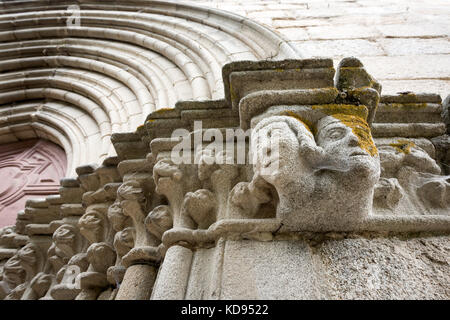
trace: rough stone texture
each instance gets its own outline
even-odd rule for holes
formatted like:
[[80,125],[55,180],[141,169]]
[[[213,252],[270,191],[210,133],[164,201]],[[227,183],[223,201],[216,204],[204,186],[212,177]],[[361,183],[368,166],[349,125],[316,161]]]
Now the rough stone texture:
[[154,300],[177,300],[184,299],[187,286],[193,253],[190,249],[179,246],[171,246],[167,252],[162,268],[159,270],[155,285],[153,289],[151,299]]
[[276,241],[272,242],[242,241],[226,241],[223,266],[221,299],[401,299],[447,299],[450,289],[448,236],[442,237],[425,237],[405,239],[397,238],[352,238],[337,240],[330,240],[314,245],[304,241]]
[[391,239],[350,239],[325,243],[319,250],[328,278],[331,285],[330,296],[339,299],[447,299],[450,289],[448,236],[443,237],[417,238],[405,240],[395,238]]
[[148,300],[150,297],[152,289],[156,276],[156,272],[155,267],[147,265],[135,265],[127,268],[127,274],[122,283],[116,296],[116,300]]
[[[311,251],[308,245],[302,242],[297,243],[286,241],[268,243],[249,241],[227,241],[225,246],[220,297],[222,299],[281,299],[316,299],[321,298],[319,284],[315,270],[315,266],[312,262]],[[284,266],[278,270],[277,266]]]
[[185,296],[185,299],[201,300],[210,299],[218,299],[220,292],[220,277],[223,258],[224,241],[220,239],[218,244],[215,248],[198,250],[195,251],[192,260],[192,264],[191,268]]

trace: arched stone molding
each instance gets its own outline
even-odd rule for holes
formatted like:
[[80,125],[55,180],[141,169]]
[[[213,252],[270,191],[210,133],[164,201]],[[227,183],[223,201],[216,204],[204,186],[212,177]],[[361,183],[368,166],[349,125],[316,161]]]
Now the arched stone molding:
[[[68,176],[74,176],[76,167],[85,163],[100,162],[109,156],[115,156],[115,151],[110,142],[110,134],[133,131],[142,124],[149,113],[161,108],[174,107],[176,102],[182,100],[222,99],[224,92],[221,69],[224,64],[236,60],[283,59],[300,57],[295,47],[273,32],[245,18],[223,11],[166,1],[22,1],[19,3],[1,3],[3,13],[0,17],[0,71],[0,103],[4,119],[0,135],[3,143],[21,140],[21,134],[14,134],[20,131],[26,131],[28,135],[50,139],[64,148],[68,157]],[[79,25],[71,24],[77,16],[79,16]],[[29,104],[29,100],[33,100],[34,108]]]
[[[100,129],[92,118],[84,111],[69,103],[62,101],[53,101],[35,100],[31,102],[18,103],[13,106],[6,105],[4,110],[0,111],[1,126],[0,135],[3,143],[18,141],[25,139],[35,138],[39,137],[47,139],[61,146],[65,151],[68,161],[67,169],[67,174],[75,170],[73,165],[79,163],[90,163],[98,161],[99,142],[101,142],[101,138]],[[14,112],[10,111],[14,107]]]

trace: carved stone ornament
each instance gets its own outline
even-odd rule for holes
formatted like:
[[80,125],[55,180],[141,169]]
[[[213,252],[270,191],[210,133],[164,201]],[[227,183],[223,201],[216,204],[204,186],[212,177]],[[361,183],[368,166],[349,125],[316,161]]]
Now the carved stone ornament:
[[62,179],[59,196],[29,202],[14,228],[1,229],[0,236],[0,299],[75,299],[80,300],[127,299],[312,299],[449,298],[450,282],[449,262],[450,204],[450,184],[445,157],[446,125],[441,98],[437,95],[408,93],[389,96],[381,95],[381,85],[369,75],[360,61],[354,57],[342,59],[335,71],[332,59],[314,59],[271,61],[241,61],[224,65],[222,72],[225,92],[222,100],[180,101],[174,109],[154,111],[135,132],[116,134],[112,140],[118,155],[106,158],[101,165],[78,166],[76,179]]

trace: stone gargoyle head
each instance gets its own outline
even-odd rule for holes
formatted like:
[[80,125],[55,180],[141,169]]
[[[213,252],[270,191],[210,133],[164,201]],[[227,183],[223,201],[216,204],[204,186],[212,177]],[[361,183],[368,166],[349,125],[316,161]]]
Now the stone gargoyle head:
[[373,189],[380,176],[380,165],[378,153],[372,138],[370,129],[364,117],[350,111],[331,113],[325,107],[321,109],[322,116],[303,119],[301,115],[285,112],[286,115],[272,115],[259,121],[253,128],[251,150],[254,157],[254,179],[261,177],[275,188],[279,197],[276,216],[282,220],[285,228],[295,231],[301,230],[310,231],[350,230],[369,215],[372,207]]

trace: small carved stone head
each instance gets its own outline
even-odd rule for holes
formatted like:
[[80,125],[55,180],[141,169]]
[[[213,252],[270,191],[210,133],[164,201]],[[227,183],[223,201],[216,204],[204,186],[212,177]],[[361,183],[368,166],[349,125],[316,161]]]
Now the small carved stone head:
[[159,194],[167,194],[171,193],[174,183],[179,183],[183,175],[178,165],[174,164],[171,159],[164,158],[159,160],[155,165],[153,169],[153,177],[156,187],[156,192]]
[[3,277],[6,282],[11,286],[9,287],[14,287],[21,283],[25,281],[25,270],[22,268],[18,254],[16,254],[7,261],[4,266],[3,271],[4,272]]
[[104,232],[105,224],[105,218],[102,213],[95,209],[90,209],[78,220],[78,225],[80,229],[80,233],[91,243],[99,242],[103,241]]
[[117,232],[114,238],[114,247],[117,253],[120,258],[122,257],[130,251],[134,246],[135,237],[136,237],[135,233],[135,229],[132,227],[128,227],[118,232]]
[[69,258],[75,254],[77,250],[77,245],[78,245],[77,241],[78,233],[76,227],[69,224],[63,224],[54,231],[53,236],[53,241],[55,245],[65,257]]
[[371,135],[370,129],[366,121],[359,117],[351,115],[341,114],[334,114],[336,115],[323,117],[317,124],[317,132],[316,137],[317,143],[325,152],[330,159],[328,163],[332,165],[328,169],[341,172],[346,179],[355,179],[355,187],[359,187],[364,183],[373,186],[378,180],[380,173],[380,168],[378,152]]

